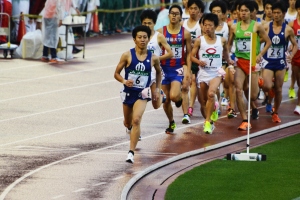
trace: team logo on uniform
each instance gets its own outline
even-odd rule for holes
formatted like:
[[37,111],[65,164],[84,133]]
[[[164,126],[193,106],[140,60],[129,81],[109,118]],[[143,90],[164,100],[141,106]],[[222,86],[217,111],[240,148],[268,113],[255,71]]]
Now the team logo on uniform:
[[272,43],[275,44],[279,44],[280,43],[280,39],[276,34],[272,39]]
[[209,54],[215,54],[216,53],[216,49],[212,48],[209,48],[205,51]]
[[145,71],[145,65],[143,63],[139,62],[136,66],[136,68],[135,66],[136,71]]
[[297,35],[300,35],[300,29],[297,29]]
[[244,36],[251,36],[251,32],[244,32]]

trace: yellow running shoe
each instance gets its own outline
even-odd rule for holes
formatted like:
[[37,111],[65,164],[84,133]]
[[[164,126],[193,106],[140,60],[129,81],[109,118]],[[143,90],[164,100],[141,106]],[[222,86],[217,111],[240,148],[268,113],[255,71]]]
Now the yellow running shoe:
[[289,88],[289,98],[295,98],[296,96],[296,94],[294,88]]

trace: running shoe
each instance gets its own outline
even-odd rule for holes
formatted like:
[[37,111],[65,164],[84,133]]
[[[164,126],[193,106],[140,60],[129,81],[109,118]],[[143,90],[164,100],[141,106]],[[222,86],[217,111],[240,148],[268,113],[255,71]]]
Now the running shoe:
[[228,119],[230,119],[236,117],[237,117],[237,115],[234,109],[230,108],[227,110],[229,111],[227,115]]
[[132,126],[129,128],[126,127],[126,133],[129,134],[131,133]]
[[[238,128],[238,130],[244,130],[244,131],[248,130],[248,122],[242,122],[242,123]],[[253,128],[252,127],[250,123],[249,125],[249,129]]]
[[265,96],[263,91],[261,89],[259,92],[258,99],[261,100],[265,99]]
[[167,134],[173,133],[176,127],[176,123],[173,121],[171,122],[170,122],[169,126],[165,131],[166,135]]
[[206,121],[203,128],[204,128],[203,131],[207,134],[212,134],[212,133],[214,129],[215,128],[213,123],[211,123],[208,121]]
[[179,101],[175,102],[176,107],[179,108],[182,104],[182,97]]
[[228,105],[228,101],[227,98],[223,97],[221,101],[221,105],[223,106],[227,106]]
[[296,96],[296,94],[294,88],[289,88],[289,97],[291,98],[295,98]]
[[188,114],[189,116],[193,116],[193,109],[194,108],[190,107],[188,109]]
[[259,116],[259,112],[257,108],[253,109],[252,110],[252,114],[251,115],[252,119],[258,119],[259,118],[258,114]]
[[210,119],[215,122],[216,121],[218,120],[218,115],[219,117],[218,111],[213,111],[211,116]]
[[289,70],[286,70],[284,78],[284,82],[287,82],[288,80],[288,74],[289,76],[288,71]]
[[271,97],[269,98],[274,98],[275,96],[275,92],[274,88],[271,88],[268,93],[268,95]]
[[272,121],[276,123],[280,123],[281,121],[277,113],[273,113],[272,116]]
[[190,119],[188,114],[184,114],[183,118],[182,119],[182,123],[185,124],[190,124]]
[[272,108],[272,104],[267,104],[266,107],[266,112],[272,113],[273,109]]
[[264,84],[263,78],[261,76],[260,78],[259,76],[258,81],[259,88],[262,88]]
[[162,99],[162,103],[165,103],[166,99],[166,96],[164,92],[163,91],[162,89],[161,91]]
[[127,157],[126,162],[134,164],[132,163],[134,163],[134,159],[133,158],[134,156],[132,152],[129,152]]
[[58,64],[64,61],[58,58],[53,58],[55,59],[50,59],[49,62],[51,64]]
[[45,57],[42,57],[41,60],[43,62],[49,62],[49,58]]
[[298,105],[297,105],[294,111],[295,114],[300,115],[300,106]]

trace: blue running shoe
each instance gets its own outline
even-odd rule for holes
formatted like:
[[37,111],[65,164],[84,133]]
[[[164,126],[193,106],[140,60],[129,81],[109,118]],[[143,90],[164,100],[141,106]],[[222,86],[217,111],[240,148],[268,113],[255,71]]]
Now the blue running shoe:
[[266,107],[266,112],[271,113],[272,113],[272,104],[267,104]]

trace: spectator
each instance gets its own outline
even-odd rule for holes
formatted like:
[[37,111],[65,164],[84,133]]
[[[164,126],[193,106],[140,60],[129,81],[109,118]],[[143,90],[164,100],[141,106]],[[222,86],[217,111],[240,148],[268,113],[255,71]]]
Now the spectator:
[[[3,13],[7,13],[11,18],[12,12],[12,4],[11,0],[1,0],[0,5],[0,12]],[[0,27],[4,28],[9,26],[9,20],[7,16],[2,15],[1,17],[0,15]],[[0,36],[0,44],[8,42],[7,41],[7,40],[6,36]]]

